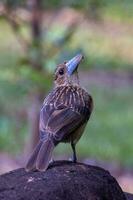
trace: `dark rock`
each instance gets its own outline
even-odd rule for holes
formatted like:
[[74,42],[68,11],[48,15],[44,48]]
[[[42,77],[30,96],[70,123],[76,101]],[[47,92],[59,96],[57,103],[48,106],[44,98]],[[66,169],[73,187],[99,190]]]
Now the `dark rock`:
[[111,176],[109,172],[101,168],[80,163],[75,164],[71,162],[67,161],[58,161],[51,164],[46,172],[40,172],[36,171],[32,172],[27,172],[23,169],[18,169],[2,175],[0,177],[0,200],[126,200],[125,195],[115,179]]
[[127,193],[125,193],[127,200],[133,200],[133,194]]

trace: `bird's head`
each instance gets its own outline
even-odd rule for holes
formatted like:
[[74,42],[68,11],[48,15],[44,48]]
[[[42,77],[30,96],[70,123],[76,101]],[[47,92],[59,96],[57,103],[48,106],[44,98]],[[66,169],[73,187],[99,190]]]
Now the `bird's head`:
[[[78,66],[83,58],[84,57],[80,54],[78,54],[78,55],[74,57],[70,60],[61,64],[58,65],[55,71],[55,76],[54,78],[55,86],[58,86],[71,84],[76,81],[77,81],[78,77],[76,76],[77,72],[76,74]],[[75,79],[72,78],[74,74],[75,78]]]

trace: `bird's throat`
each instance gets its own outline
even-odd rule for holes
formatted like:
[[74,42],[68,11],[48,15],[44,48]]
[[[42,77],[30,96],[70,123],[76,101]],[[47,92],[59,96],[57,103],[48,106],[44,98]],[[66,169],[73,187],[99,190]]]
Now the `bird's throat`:
[[79,80],[78,71],[77,70],[70,76],[69,80],[70,78],[70,84],[75,85],[79,85]]

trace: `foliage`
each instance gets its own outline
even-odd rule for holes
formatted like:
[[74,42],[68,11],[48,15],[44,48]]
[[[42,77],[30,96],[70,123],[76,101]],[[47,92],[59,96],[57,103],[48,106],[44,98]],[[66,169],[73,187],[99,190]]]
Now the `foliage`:
[[[44,10],[53,9],[59,9],[63,7],[71,7],[82,10],[87,13],[88,16],[90,16],[89,13],[90,11],[92,18],[94,15],[94,19],[98,13],[98,17],[101,17],[105,19],[109,18],[120,21],[131,21],[132,23],[133,11],[133,5],[132,0],[122,0],[124,1],[118,0],[100,0],[102,1],[96,0],[70,0],[66,1],[62,0],[54,0],[48,1],[42,0],[42,7]],[[29,7],[32,1],[22,0],[1,0],[1,2],[10,6],[14,8],[21,7],[27,7],[28,9],[27,4]]]

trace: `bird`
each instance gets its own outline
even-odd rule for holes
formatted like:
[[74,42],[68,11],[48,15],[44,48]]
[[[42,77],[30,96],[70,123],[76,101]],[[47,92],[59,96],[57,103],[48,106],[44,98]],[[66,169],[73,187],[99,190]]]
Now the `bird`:
[[77,54],[73,58],[58,65],[55,70],[54,77],[54,87],[44,100],[43,104],[40,111],[40,120],[39,125],[40,139],[38,143],[30,157],[25,167],[26,171],[31,171],[35,169],[39,171],[46,171],[48,167],[49,163],[52,158],[52,154],[55,147],[60,143],[70,143],[72,148],[73,154],[72,160],[75,164],[77,162],[76,145],[83,133],[86,125],[91,115],[93,108],[93,100],[91,96],[85,89],[80,86],[78,74],[78,67],[82,60],[84,58],[82,54]]

